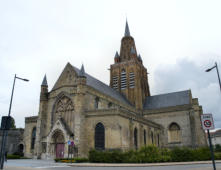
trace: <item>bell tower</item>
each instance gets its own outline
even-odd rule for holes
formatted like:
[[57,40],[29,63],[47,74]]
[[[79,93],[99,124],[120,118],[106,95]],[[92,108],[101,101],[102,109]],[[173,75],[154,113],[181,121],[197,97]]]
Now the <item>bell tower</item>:
[[124,36],[121,41],[120,56],[117,51],[114,58],[115,63],[110,66],[110,86],[116,90],[120,92],[138,109],[142,109],[145,98],[150,95],[148,80],[147,74],[147,70],[143,65],[141,56],[137,54],[137,52],[134,39],[130,34],[128,23],[126,20],[125,32]]

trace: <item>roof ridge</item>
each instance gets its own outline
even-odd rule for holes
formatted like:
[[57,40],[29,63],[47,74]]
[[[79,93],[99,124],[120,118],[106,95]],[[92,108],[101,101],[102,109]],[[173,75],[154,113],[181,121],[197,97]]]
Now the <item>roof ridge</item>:
[[148,96],[146,97],[151,97],[163,95],[171,94],[184,92],[191,91],[189,90],[181,90],[183,91],[179,91],[166,93],[157,94],[157,95]]

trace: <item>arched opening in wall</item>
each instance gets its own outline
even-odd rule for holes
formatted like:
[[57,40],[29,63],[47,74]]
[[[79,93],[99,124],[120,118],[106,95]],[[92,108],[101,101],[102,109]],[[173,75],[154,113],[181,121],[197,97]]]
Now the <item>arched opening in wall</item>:
[[18,151],[21,156],[25,155],[24,154],[24,145],[23,144],[19,144],[18,147]]
[[158,133],[157,136],[157,145],[160,146],[160,137]]
[[108,108],[111,108],[113,104],[110,102],[108,104]]
[[118,76],[116,75],[114,75],[112,79],[112,87],[117,90],[118,90]]
[[98,109],[99,105],[99,97],[96,97],[94,103],[95,110],[96,109]]
[[133,71],[134,70],[130,71],[129,76],[129,86],[130,88],[134,88],[135,86],[135,76]]
[[137,128],[135,128],[134,131],[134,146],[136,150],[138,149],[138,145],[137,136]]
[[175,124],[174,122],[170,124],[168,131],[168,142],[171,143],[175,143],[179,142],[177,143],[181,142],[181,131],[180,127],[176,122]]
[[151,132],[151,141],[153,145],[154,143],[154,136],[152,130]]
[[95,128],[95,149],[100,150],[104,150],[105,148],[105,129],[103,124],[102,123],[98,123]]
[[123,90],[127,88],[127,82],[126,73],[125,69],[122,69],[121,74],[121,90]]
[[33,150],[35,146],[36,132],[36,128],[35,126],[32,130],[31,139],[31,150]]
[[144,137],[144,145],[146,145],[146,130],[144,130],[144,135],[143,133]]
[[65,142],[63,132],[60,130],[56,130],[52,136],[52,145],[54,145],[55,154],[56,158],[63,158],[64,156],[64,150]]

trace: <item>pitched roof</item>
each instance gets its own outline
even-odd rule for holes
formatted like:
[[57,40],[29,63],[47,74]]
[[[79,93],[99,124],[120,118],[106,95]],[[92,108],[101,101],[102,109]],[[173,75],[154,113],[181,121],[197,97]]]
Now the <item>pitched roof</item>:
[[[121,94],[117,91],[110,87],[104,83],[100,81],[86,73],[85,72],[86,80],[87,78],[86,84],[91,87],[101,92],[102,93],[107,95],[117,100],[126,104],[131,105],[129,101],[126,98],[126,97]],[[80,73],[80,70],[77,68],[73,66],[72,66],[79,76]]]
[[182,91],[170,93],[157,95],[153,96],[148,96],[145,100],[143,109],[145,110],[158,109],[167,107],[183,105],[190,104],[190,99],[191,95],[190,90],[185,90],[187,91]]

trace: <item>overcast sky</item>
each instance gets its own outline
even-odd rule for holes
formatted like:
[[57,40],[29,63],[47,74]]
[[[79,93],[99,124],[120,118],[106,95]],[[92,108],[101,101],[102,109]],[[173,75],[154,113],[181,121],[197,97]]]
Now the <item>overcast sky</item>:
[[12,115],[15,119],[17,127],[24,127],[24,117],[38,115],[40,86],[45,73],[47,76],[50,91],[68,61],[79,69],[83,62],[86,72],[109,85],[109,73],[108,69],[114,61],[115,52],[120,49],[120,41],[124,34],[125,24],[126,17],[127,17],[131,34],[134,37],[138,53],[140,53],[144,64],[149,73],[149,82],[152,95],[191,89],[194,98],[199,98],[199,102],[203,107],[204,113],[213,113],[215,121],[215,128],[221,128],[221,95],[218,83],[217,74],[215,70],[208,73],[205,72],[206,69],[212,67],[216,60],[221,71],[221,24],[220,20],[221,14],[221,0],[215,0],[139,0],[135,1],[125,0],[113,0],[109,1],[101,0],[19,0],[6,0],[0,2],[0,116],[8,114],[9,105],[14,75],[15,73],[20,77],[30,79],[29,83],[20,80],[16,80],[14,96],[12,108]]

